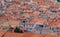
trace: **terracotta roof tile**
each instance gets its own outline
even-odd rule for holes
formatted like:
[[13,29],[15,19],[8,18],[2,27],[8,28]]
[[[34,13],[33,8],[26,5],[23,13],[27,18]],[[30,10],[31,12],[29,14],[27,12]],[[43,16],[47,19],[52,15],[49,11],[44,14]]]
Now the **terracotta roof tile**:
[[4,31],[0,31],[0,37],[2,37],[2,34],[3,36],[5,32]]

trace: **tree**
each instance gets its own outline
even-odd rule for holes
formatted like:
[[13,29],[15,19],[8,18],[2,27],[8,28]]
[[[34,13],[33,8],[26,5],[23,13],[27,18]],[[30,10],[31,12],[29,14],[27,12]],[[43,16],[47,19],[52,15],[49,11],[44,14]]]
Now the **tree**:
[[19,33],[23,33],[23,32],[20,28],[16,27],[14,31],[15,32]]
[[57,2],[60,2],[60,0],[57,0]]

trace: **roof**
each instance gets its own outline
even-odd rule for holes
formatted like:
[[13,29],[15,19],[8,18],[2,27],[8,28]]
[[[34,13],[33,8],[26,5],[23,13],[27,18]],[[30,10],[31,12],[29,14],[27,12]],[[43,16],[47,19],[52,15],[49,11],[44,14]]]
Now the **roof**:
[[22,37],[23,35],[23,34],[11,32],[7,32],[4,37]]
[[[3,26],[8,26],[11,25],[13,27],[19,26],[20,23],[21,23],[21,19],[25,19],[25,18],[23,18],[24,15],[26,17],[28,22],[26,24],[31,25],[31,24],[35,25],[37,23],[37,24],[44,25],[44,23],[48,23],[49,24],[49,26],[54,26],[54,27],[58,27],[60,25],[60,20],[58,20],[58,17],[60,19],[60,12],[57,11],[57,12],[54,12],[54,11],[53,12],[51,10],[58,10],[59,7],[60,7],[60,3],[55,3],[55,0],[52,0],[48,2],[48,0],[33,0],[33,3],[32,0],[31,0],[31,2],[26,2],[30,0],[26,0],[26,1],[24,0],[24,1],[21,0],[12,0],[12,2],[9,2],[10,1],[3,3],[4,4],[4,7],[1,2],[2,0],[0,0],[0,7],[2,7],[0,11],[0,15],[1,13],[5,13],[6,15],[5,16],[2,16],[0,17],[0,21],[1,19],[9,19],[9,21],[5,22],[4,23],[1,23],[2,21],[0,22],[2,26],[3,25]],[[5,37],[8,37],[11,36],[11,37],[20,37],[21,36],[21,37],[43,37],[43,35],[42,36],[39,34],[24,33],[23,35],[19,33],[14,33],[14,32],[11,33],[11,32],[8,32],[5,34]],[[0,31],[0,36],[4,34],[4,31]],[[46,37],[56,37],[56,36],[50,36],[50,35],[46,35]],[[55,14],[50,16],[50,14]],[[20,11],[24,13],[20,13]],[[57,19],[54,19],[54,18],[57,18]],[[37,10],[35,10],[36,8]],[[30,20],[30,18],[32,19]],[[47,19],[49,19],[48,21]],[[53,18],[54,20],[52,20]],[[24,3],[26,3],[24,4]],[[20,4],[22,4],[20,5]],[[37,5],[35,6],[35,5]],[[36,6],[38,6],[36,7]],[[32,9],[32,8],[34,8]],[[47,15],[47,14],[49,14]],[[31,17],[31,16],[33,16]],[[25,2],[24,2],[25,1]],[[21,2],[22,2],[22,3]],[[38,8],[38,9],[37,8]],[[2,10],[3,9],[3,10]],[[46,16],[45,16],[46,15]],[[47,21],[47,22],[46,22]]]
[[46,35],[42,34],[38,34],[28,33],[17,33],[11,32],[7,32],[4,37],[60,37],[60,35],[50,35],[48,34],[49,35],[44,34]]
[[2,37],[2,36],[5,32],[4,31],[0,31],[0,37]]

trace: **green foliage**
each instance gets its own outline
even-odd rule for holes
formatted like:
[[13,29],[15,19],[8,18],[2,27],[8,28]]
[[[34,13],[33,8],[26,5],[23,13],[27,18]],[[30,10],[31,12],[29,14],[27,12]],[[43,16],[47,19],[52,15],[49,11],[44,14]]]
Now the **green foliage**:
[[57,2],[60,2],[60,0],[57,0]]
[[23,32],[20,28],[16,27],[14,31],[15,32],[19,33],[23,33]]

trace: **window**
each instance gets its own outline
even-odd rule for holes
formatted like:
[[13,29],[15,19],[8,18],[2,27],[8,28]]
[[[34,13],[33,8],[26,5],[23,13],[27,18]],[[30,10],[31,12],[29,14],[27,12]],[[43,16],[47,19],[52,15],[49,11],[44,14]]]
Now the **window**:
[[43,27],[43,25],[38,25],[41,27]]
[[24,32],[30,32],[28,30],[24,30]]
[[22,11],[18,12],[18,14],[24,14],[24,12],[20,12]]
[[57,12],[57,10],[51,10],[51,12]]
[[13,1],[11,0],[3,0],[6,2]]
[[28,20],[24,19],[23,18],[22,23],[26,23],[27,21]]
[[28,31],[32,31],[32,28],[27,28]]
[[4,16],[6,15],[2,13],[1,15],[0,13],[0,16]]
[[50,27],[50,30],[55,31],[55,28],[54,27]]
[[60,10],[57,11],[60,12]]
[[31,16],[28,18],[26,18],[30,21],[35,17]]
[[0,9],[1,10],[3,11],[4,10],[1,6]]
[[20,23],[20,27],[25,28],[26,26],[26,25],[22,23],[21,25]]
[[43,0],[46,2],[50,2],[52,0]]

